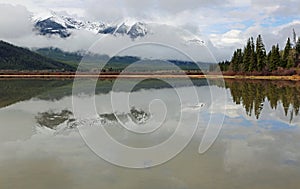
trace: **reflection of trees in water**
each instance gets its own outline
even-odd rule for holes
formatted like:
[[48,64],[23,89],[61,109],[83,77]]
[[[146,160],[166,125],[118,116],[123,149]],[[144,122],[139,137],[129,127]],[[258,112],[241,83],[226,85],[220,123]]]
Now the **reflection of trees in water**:
[[292,121],[293,117],[299,115],[300,99],[300,84],[296,82],[288,81],[263,81],[255,80],[251,81],[239,80],[226,80],[226,88],[229,88],[234,102],[237,104],[242,104],[244,107],[248,115],[250,116],[254,113],[257,119],[258,119],[263,108],[263,104],[266,98],[267,99],[272,109],[277,109],[278,103],[282,103],[283,109],[287,117],[290,109],[290,121]]
[[18,102],[31,99],[31,98],[36,97],[40,95],[47,97],[49,96],[49,92],[55,89],[57,89],[67,85],[72,87],[72,80],[55,80],[57,79],[52,80],[40,79],[42,80],[32,79],[13,79],[9,80],[3,79],[5,80],[0,80],[0,108],[8,106],[17,102]]
[[[258,119],[263,108],[263,104],[267,98],[272,109],[277,109],[278,104],[281,103],[283,107],[286,116],[290,116],[290,121],[295,116],[299,115],[300,99],[300,82],[285,81],[239,80],[230,79],[226,80],[226,88],[230,89],[233,100],[236,104],[242,104],[244,107],[248,115],[254,114]],[[55,99],[58,100],[65,96],[72,95],[73,80],[0,80],[0,108],[13,104],[20,101],[28,100],[34,97],[47,100],[51,100]],[[137,84],[131,91],[137,91],[141,89],[150,89],[173,88],[168,83],[155,79],[149,79]],[[95,92],[98,94],[105,94],[111,91],[115,80],[99,80]],[[137,82],[133,79],[131,80],[122,80],[121,86],[119,90],[123,90],[127,91],[132,82]],[[206,79],[192,79],[193,84],[196,86],[204,86],[208,85]],[[173,81],[176,87],[186,86],[186,82],[181,79],[169,79]],[[83,92],[85,92],[85,88],[89,89],[90,80],[83,80],[81,86]],[[212,80],[208,82],[213,85],[223,86],[221,80]]]
[[[46,100],[58,100],[66,96],[71,96],[72,94],[73,80],[69,79],[13,79],[9,80],[3,79],[5,80],[0,80],[0,108],[5,107],[18,102],[35,98]],[[131,91],[137,91],[143,89],[153,89],[168,88],[172,88],[172,86],[166,82],[162,81],[158,79],[146,79],[141,82],[136,79],[125,79],[120,81],[120,85],[116,90],[124,91],[128,91],[132,85],[135,86]],[[112,91],[115,79],[99,79],[97,83],[95,91],[93,90],[94,86],[90,79],[84,79],[78,83],[78,93],[88,94],[92,93],[101,94],[106,94]],[[187,84],[186,80],[180,79],[168,79],[177,87],[186,86]],[[207,85],[206,79],[192,79],[193,84],[197,86],[202,86]]]

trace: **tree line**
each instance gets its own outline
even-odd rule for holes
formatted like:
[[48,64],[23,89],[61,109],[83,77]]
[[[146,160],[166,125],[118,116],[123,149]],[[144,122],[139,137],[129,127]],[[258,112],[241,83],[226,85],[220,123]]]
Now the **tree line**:
[[264,74],[273,73],[280,70],[288,70],[295,67],[299,66],[300,60],[300,36],[297,41],[294,33],[294,40],[293,45],[289,37],[284,48],[281,51],[278,44],[272,46],[271,50],[267,53],[261,34],[256,38],[256,42],[251,36],[247,41],[246,46],[242,49],[237,49],[233,54],[231,61],[224,61],[219,63],[221,71],[237,73],[262,73]]

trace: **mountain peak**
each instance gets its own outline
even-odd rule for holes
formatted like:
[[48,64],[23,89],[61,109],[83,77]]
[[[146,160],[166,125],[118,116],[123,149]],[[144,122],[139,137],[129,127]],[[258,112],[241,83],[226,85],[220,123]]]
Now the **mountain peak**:
[[138,22],[133,25],[132,26],[129,31],[128,34],[128,36],[129,34],[131,38],[134,39],[138,37],[143,37],[147,35],[148,31],[147,25],[146,24],[141,22]]
[[39,21],[35,24],[35,28],[39,33],[41,35],[58,35],[62,38],[65,38],[70,36],[71,34],[72,33],[68,32],[66,27],[59,23],[55,21],[50,17],[51,18],[44,19],[46,20]]
[[41,35],[49,35],[49,36],[58,34],[61,38],[65,38],[69,37],[72,33],[72,30],[84,30],[92,32],[96,34],[98,33],[98,31],[106,27],[105,23],[99,22],[84,21],[68,16],[58,15],[57,13],[53,12],[51,14],[44,18],[40,17],[34,21],[35,23],[35,28],[39,33]]
[[69,16],[60,15],[52,11],[50,15],[40,17],[36,16],[37,19],[34,20],[35,24],[35,30],[41,35],[45,35],[49,36],[56,35],[60,36],[62,38],[66,38],[72,35],[72,31],[77,30],[85,30],[91,32],[95,34],[101,34],[108,35],[108,34],[116,36],[120,34],[123,36],[128,36],[133,39],[140,37],[144,37],[148,32],[147,24],[140,22],[131,23],[123,22],[122,24],[118,25],[107,24],[102,22],[97,22],[85,21]]

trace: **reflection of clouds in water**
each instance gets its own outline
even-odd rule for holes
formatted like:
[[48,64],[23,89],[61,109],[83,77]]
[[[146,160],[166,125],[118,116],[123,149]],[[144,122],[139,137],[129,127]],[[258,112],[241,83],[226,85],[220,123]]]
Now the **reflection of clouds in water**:
[[[152,169],[142,170],[135,170],[123,169],[111,165],[94,155],[87,147],[76,130],[60,135],[55,135],[32,131],[34,123],[34,117],[40,112],[72,110],[71,97],[65,97],[57,101],[46,101],[37,99],[21,102],[0,110],[0,136],[0,183],[11,188],[18,188],[17,184],[25,184],[26,188],[45,188],[40,186],[44,184],[58,188],[64,187],[69,188],[118,188],[198,188],[202,187],[211,188],[215,186],[219,188],[260,188],[264,186],[268,188],[283,188],[287,182],[291,188],[299,187],[300,163],[300,131],[298,127],[291,129],[284,127],[280,130],[264,127],[265,122],[273,119],[272,126],[287,124],[289,120],[284,115],[282,109],[273,110],[265,103],[259,122],[254,116],[250,117],[246,114],[242,105],[235,105],[229,97],[221,100],[227,101],[227,107],[218,106],[218,101],[214,102],[214,109],[210,109],[209,92],[207,87],[197,87],[200,99],[205,105],[200,113],[203,125],[198,131],[191,144],[175,159],[161,166]],[[205,128],[206,118],[211,112],[217,119],[225,108],[227,117],[220,136],[217,141],[208,152],[203,155],[197,154],[197,149]],[[145,90],[134,92],[132,97],[138,99],[135,106],[148,109],[148,101],[154,97],[161,96],[170,104],[176,96],[171,89],[161,89],[157,90]],[[115,127],[107,128],[122,142],[143,145],[142,139],[152,142],[160,136],[162,140],[173,132],[174,127],[171,120],[169,126],[161,133],[148,138],[134,138],[127,133],[122,133]],[[99,114],[107,114],[112,113],[109,94],[96,95],[97,110]],[[171,118],[176,117],[176,110],[171,107],[170,112]],[[299,126],[299,117],[294,117],[293,124]],[[82,105],[90,96],[86,96],[80,98]],[[182,103],[188,107],[192,104],[187,100]],[[213,92],[218,93],[221,88],[212,88]],[[188,87],[180,90],[189,91]]]
[[[60,135],[51,135],[37,134],[30,139],[25,141],[19,141],[6,143],[0,145],[0,166],[1,170],[0,175],[0,186],[10,186],[5,188],[49,188],[84,188],[89,185],[89,180],[94,180],[95,176],[97,177],[95,185],[91,185],[91,187],[100,186],[110,186],[109,181],[104,178],[114,177],[114,175],[107,176],[101,174],[106,170],[107,164],[92,153],[86,146],[77,132],[72,132],[68,136]],[[11,178],[15,178],[12,181]]]
[[41,188],[45,189],[60,188],[72,188],[72,181],[69,173],[67,169],[63,167],[63,163],[54,158],[47,157],[39,158],[34,158],[31,156],[28,158],[11,158],[1,163],[0,179],[0,183],[1,188],[12,188],[16,189],[29,188],[35,189]]
[[278,131],[268,130],[258,127],[253,126],[251,127],[235,127],[225,125],[221,138],[226,145],[226,150],[224,158],[224,164],[227,171],[236,171],[240,173],[253,173],[258,171],[262,171],[271,170],[280,172],[280,169],[285,168],[285,166],[288,166],[287,162],[295,164],[300,165],[300,152],[295,149],[299,149],[300,145],[299,141],[300,135],[300,130],[282,130]]
[[[220,95],[217,100],[216,100],[212,102],[212,106],[209,107],[208,111],[213,114],[217,114],[219,113],[223,114],[224,113],[227,117],[234,118],[235,118],[242,115],[247,115],[244,113],[243,106],[241,105],[237,105],[233,102],[232,101],[230,94],[230,93],[227,89],[227,95]],[[222,91],[226,90],[224,88],[210,87],[212,93],[218,94],[222,94]],[[226,102],[225,106],[224,103],[224,102]]]
[[172,174],[164,175],[163,170],[147,170],[141,171],[119,168],[108,163],[99,158],[88,149],[81,139],[79,133],[73,132],[67,136],[59,135],[54,136],[46,135],[35,135],[30,140],[6,143],[0,146],[0,166],[1,170],[0,175],[1,187],[8,188],[54,188],[144,188],[166,188],[170,187],[175,188],[187,188],[183,181]]
[[[254,169],[248,169],[252,166],[255,166],[252,168],[256,168],[258,164],[255,165],[255,158],[256,150],[260,150],[258,149],[254,149],[249,147],[246,141],[238,140],[231,140],[231,142],[228,142],[226,149],[224,160],[224,164],[225,168],[227,171],[231,171],[235,169],[237,169],[242,172],[243,171],[251,170],[252,171]],[[258,162],[256,163],[261,163],[259,162]]]
[[[242,133],[246,135],[246,138],[236,138],[236,139],[220,137],[225,146],[224,161],[224,167],[228,174],[235,178],[235,184],[243,186],[238,188],[297,188],[299,184],[298,178],[300,174],[300,154],[298,150],[300,146],[299,143],[299,130],[296,132],[287,132],[283,131],[279,132],[275,132],[268,130],[264,130],[261,132],[256,132],[252,129],[243,127],[242,129],[237,128],[235,132],[240,134]],[[223,131],[223,133],[231,133],[230,129],[229,131]]]
[[24,140],[30,138],[34,133],[34,126],[33,126],[35,122],[34,117],[35,116],[25,111],[20,110],[16,111],[12,110],[8,110],[2,109],[4,110],[0,110],[0,143],[3,142],[7,141]]
[[[31,134],[26,140],[6,143],[1,144],[0,149],[1,158],[0,160],[2,165],[17,154],[19,158],[16,160],[21,164],[27,164],[33,166],[32,170],[28,170],[28,179],[32,182],[35,178],[31,173],[38,169],[38,162],[35,164],[26,163],[26,159],[30,159],[34,157],[41,158],[44,162],[46,168],[48,165],[64,167],[70,170],[69,177],[74,178],[79,177],[78,188],[83,188],[87,185],[92,187],[97,186],[116,188],[120,188],[120,186],[128,186],[128,188],[136,188],[148,186],[166,187],[181,188],[186,188],[184,182],[172,175],[166,176],[160,176],[160,170],[154,174],[145,174],[136,181],[137,175],[127,174],[126,171],[117,172],[114,167],[95,156],[86,146],[79,135],[75,130],[67,135],[53,135],[53,132],[47,132],[45,128],[38,127],[34,135]],[[148,142],[157,142],[163,135],[167,136],[173,132],[176,121],[176,117],[180,111],[180,107],[176,109],[180,103],[174,103],[174,99],[177,97],[172,89],[163,89],[159,90],[141,91],[132,94],[132,98],[138,99],[135,105],[140,108],[148,108],[148,103],[150,99],[161,97],[166,103],[173,104],[169,111],[170,121],[162,131],[161,133],[148,137]],[[71,97],[66,97],[56,101],[49,101],[34,99],[18,103],[11,106],[4,110],[8,113],[20,111],[28,113],[32,119],[42,112],[52,112],[59,113],[65,110],[72,110]],[[112,113],[110,105],[110,97],[107,93],[106,95],[97,95],[96,98],[98,113]],[[124,137],[127,133],[120,133],[120,138],[133,143],[143,144],[142,140],[146,137],[134,138],[130,136]],[[54,157],[63,165],[56,165],[52,164],[48,157]],[[86,98],[90,98],[88,95],[80,99],[83,105],[85,102]],[[8,177],[3,177],[3,183],[9,183]],[[6,169],[15,168],[12,164],[8,163]],[[61,123],[55,128],[58,130],[66,123]],[[50,181],[52,176],[49,174],[49,180],[44,180],[44,184]],[[182,88],[181,90],[188,92],[190,88]],[[184,103],[190,104],[187,96]],[[16,140],[21,140],[24,138],[16,136]],[[83,175],[93,175],[90,179]],[[56,182],[60,183],[60,180],[53,177]],[[26,125],[31,126],[35,125],[33,122]],[[34,188],[34,182],[28,188]],[[32,128],[25,128],[32,133]],[[63,174],[66,171],[57,169]],[[27,167],[25,167],[19,171],[27,170]],[[22,176],[17,174],[14,176],[18,178]],[[108,129],[113,129],[116,127],[109,127]],[[43,172],[43,168],[41,165],[41,172]],[[11,175],[15,174],[12,170]],[[188,126],[188,120],[185,120]],[[23,183],[22,179],[19,183]],[[184,136],[184,133],[179,133]],[[94,178],[97,174],[97,179]],[[113,179],[118,177],[118,180]],[[44,178],[41,178],[42,182]],[[153,179],[150,183],[151,178]]]

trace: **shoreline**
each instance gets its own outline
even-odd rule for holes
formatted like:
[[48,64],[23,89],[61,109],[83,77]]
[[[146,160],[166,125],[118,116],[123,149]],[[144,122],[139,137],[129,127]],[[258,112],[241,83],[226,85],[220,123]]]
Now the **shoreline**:
[[36,73],[32,74],[28,73],[28,74],[19,73],[15,73],[13,74],[0,74],[0,79],[56,79],[63,79],[86,78],[91,78],[108,79],[125,78],[123,79],[140,78],[171,78],[169,79],[176,78],[186,78],[188,77],[192,79],[205,79],[203,78],[210,79],[233,79],[244,80],[242,79],[251,80],[281,80],[300,81],[300,77],[299,75],[287,76],[249,76],[237,75],[233,76],[219,75],[202,75],[196,74],[198,75],[190,74],[185,75],[183,74],[161,74],[155,73],[151,74],[151,73],[125,74],[100,74],[102,75],[94,74],[76,74],[50,73],[44,74]]

